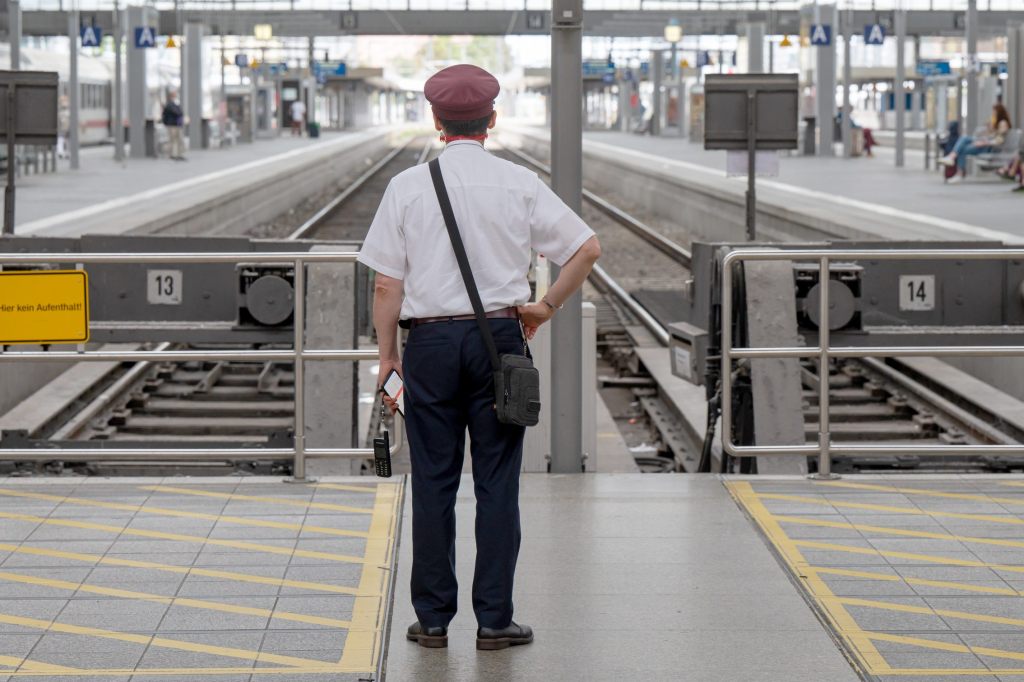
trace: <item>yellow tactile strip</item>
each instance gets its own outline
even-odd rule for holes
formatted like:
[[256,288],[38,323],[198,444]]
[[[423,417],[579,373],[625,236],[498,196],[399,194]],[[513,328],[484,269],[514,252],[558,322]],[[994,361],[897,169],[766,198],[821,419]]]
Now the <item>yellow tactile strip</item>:
[[[998,614],[1002,606],[1016,607],[1022,593],[1009,579],[1024,572],[1024,560],[1014,552],[1024,549],[1024,527],[1018,535],[1011,527],[1024,525],[1024,496],[1019,495],[1020,482],[987,480],[981,491],[968,484],[957,486],[955,478],[930,485],[924,481],[879,484],[854,480],[812,482],[731,480],[724,484],[771,542],[790,571],[813,601],[864,672],[879,677],[912,677],[1024,675],[1024,619]],[[894,588],[879,598],[835,595],[836,579],[884,582],[913,597],[895,597],[900,591]],[[998,582],[913,577],[914,570],[924,573],[983,570],[1010,577]],[[978,611],[934,607],[935,598],[961,603],[977,597]],[[899,619],[929,619],[949,625],[949,630],[935,630],[899,623]],[[970,553],[971,548],[1005,551],[1007,561],[982,560]],[[935,531],[945,523],[968,525],[978,534]],[[897,539],[930,545],[936,549],[899,548]],[[1000,637],[1013,648],[984,645],[985,637]],[[889,614],[894,619],[889,627],[878,627],[878,614]],[[887,519],[886,523],[858,521],[858,516]],[[826,561],[826,557],[856,557],[859,561]],[[933,666],[907,664],[931,659],[942,664]],[[1010,494],[1017,486],[1017,496],[999,494],[1001,485]],[[924,529],[922,516],[936,521]],[[886,543],[886,550],[874,545]]]
[[[334,661],[308,657],[299,652],[275,652],[206,643],[187,637],[151,633],[136,623],[118,620],[116,630],[75,623],[73,618],[42,618],[4,612],[4,598],[0,598],[0,623],[26,631],[112,641],[145,646],[147,651],[165,649],[205,661],[223,659],[224,665],[106,667],[72,666],[45,661],[45,654],[13,655],[0,651],[0,676],[21,677],[175,676],[192,678],[232,675],[285,675],[304,680],[307,676],[375,673],[382,652],[383,633],[404,481],[369,484],[318,483],[312,497],[266,493],[282,488],[273,485],[125,486],[121,489],[146,497],[144,505],[104,500],[102,495],[88,494],[53,494],[53,485],[18,485],[0,488],[0,500],[19,500],[69,511],[45,514],[0,512],[0,518],[43,528],[81,529],[91,539],[108,533],[115,538],[144,538],[158,555],[164,543],[246,552],[299,559],[299,569],[330,569],[340,563],[356,567],[359,578],[347,586],[342,579],[318,582],[207,567],[138,560],[14,542],[0,543],[0,550],[14,557],[41,558],[65,566],[117,567],[132,589],[58,578],[0,567],[0,586],[16,584],[54,598],[99,597],[160,605],[204,612],[254,617],[284,627],[307,627],[345,631],[344,644]],[[218,580],[226,585],[240,583],[353,597],[350,619],[334,618],[321,613],[303,613],[279,607],[260,608],[229,599],[183,597],[144,591],[145,582],[131,582],[133,570]],[[238,540],[129,527],[128,519],[162,517],[273,530],[276,541]],[[173,507],[176,501],[193,497],[221,500],[224,505],[258,505],[265,513],[216,514]],[[366,544],[361,556],[297,548],[302,539],[321,537]],[[363,523],[362,528],[333,528],[327,520],[336,513]],[[348,494],[356,503],[342,505],[320,501],[335,490]],[[74,517],[77,507],[98,509],[88,521]],[[294,523],[270,518],[282,509],[301,522]],[[291,547],[280,541],[293,533]]]

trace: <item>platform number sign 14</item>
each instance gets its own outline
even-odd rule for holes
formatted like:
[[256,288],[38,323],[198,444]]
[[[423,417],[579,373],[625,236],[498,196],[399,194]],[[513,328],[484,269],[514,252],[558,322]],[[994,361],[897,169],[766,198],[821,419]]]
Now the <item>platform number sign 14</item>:
[[183,279],[181,270],[149,270],[147,274],[147,300],[150,305],[180,305],[182,301],[182,289]]
[[904,311],[931,311],[935,309],[935,275],[905,275],[899,277],[899,310]]

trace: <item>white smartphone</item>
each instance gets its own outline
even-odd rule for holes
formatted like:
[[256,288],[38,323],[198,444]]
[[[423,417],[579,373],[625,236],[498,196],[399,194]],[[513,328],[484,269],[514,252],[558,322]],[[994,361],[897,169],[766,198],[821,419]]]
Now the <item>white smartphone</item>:
[[404,383],[401,377],[396,370],[392,369],[386,378],[382,387],[385,394],[397,402],[398,407],[398,411],[404,418]]

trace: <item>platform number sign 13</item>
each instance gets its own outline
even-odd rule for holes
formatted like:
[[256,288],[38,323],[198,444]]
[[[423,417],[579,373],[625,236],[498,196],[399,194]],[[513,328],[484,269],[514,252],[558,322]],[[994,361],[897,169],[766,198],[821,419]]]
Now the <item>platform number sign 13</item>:
[[147,300],[150,305],[180,305],[182,301],[182,289],[183,279],[181,270],[149,270],[147,274]]
[[904,275],[899,277],[899,310],[904,311],[931,311],[935,309],[935,275]]

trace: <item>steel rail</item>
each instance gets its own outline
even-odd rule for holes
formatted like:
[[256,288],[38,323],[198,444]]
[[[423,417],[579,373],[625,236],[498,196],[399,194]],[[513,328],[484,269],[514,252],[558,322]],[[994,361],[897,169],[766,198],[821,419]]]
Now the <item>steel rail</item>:
[[[591,191],[584,188],[582,192],[583,197],[607,215],[615,220],[675,261],[689,269],[692,258],[691,252],[683,247]],[[541,170],[547,175],[551,174],[551,168],[539,160],[520,150],[507,145],[504,149],[525,162]]]
[[413,138],[409,138],[401,146],[397,147],[368,169],[334,198],[290,234],[286,239],[290,240],[301,239],[316,228],[341,205],[360,189],[412,143]]
[[671,338],[667,329],[649,312],[599,265],[595,264],[591,273],[591,277],[610,294],[627,308],[629,312],[637,318],[655,337],[660,344],[667,347]]

